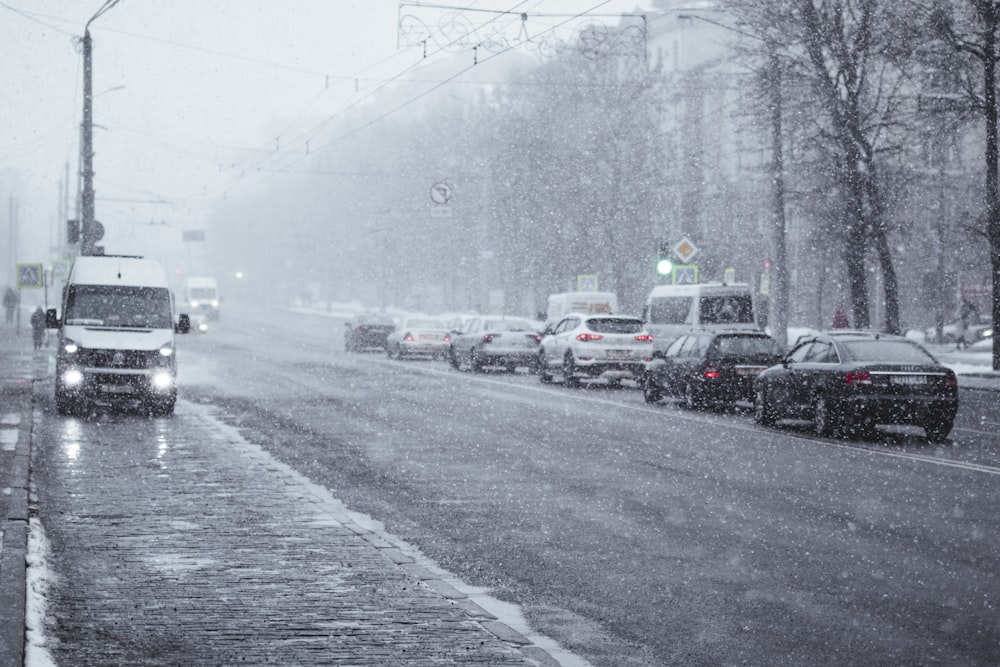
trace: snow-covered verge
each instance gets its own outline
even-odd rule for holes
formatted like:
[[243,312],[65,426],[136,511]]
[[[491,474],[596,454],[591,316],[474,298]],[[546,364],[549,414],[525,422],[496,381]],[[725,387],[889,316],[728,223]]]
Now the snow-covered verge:
[[30,519],[27,549],[26,606],[25,614],[26,636],[24,662],[25,667],[55,667],[55,663],[47,647],[46,614],[49,586],[55,576],[48,564],[49,545],[42,524],[35,518]]

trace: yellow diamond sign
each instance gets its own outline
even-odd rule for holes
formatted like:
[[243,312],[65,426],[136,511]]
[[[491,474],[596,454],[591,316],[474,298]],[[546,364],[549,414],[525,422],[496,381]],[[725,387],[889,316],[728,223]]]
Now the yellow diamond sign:
[[682,261],[687,262],[697,254],[699,250],[687,237],[683,237],[673,248],[673,251]]

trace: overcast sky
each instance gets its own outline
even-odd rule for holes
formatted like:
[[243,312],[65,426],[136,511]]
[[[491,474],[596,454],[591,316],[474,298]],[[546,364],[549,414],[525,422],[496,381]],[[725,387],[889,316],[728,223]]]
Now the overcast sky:
[[[472,57],[468,48],[441,49],[446,36],[438,33],[438,45],[413,46],[399,32],[400,16],[412,16],[431,25],[495,26],[514,38],[525,28],[538,34],[577,13],[607,14],[636,8],[636,0],[471,0],[456,11],[385,0],[120,0],[89,26],[93,42],[94,158],[97,217],[109,227],[166,222],[179,228],[199,228],[211,217],[212,205],[229,195],[247,165],[253,166],[255,157],[278,149],[304,151],[303,133],[353,105],[370,103],[373,92],[391,82],[416,89],[436,85],[428,65],[466,67]],[[13,194],[18,210],[20,254],[45,252],[59,225],[59,184],[69,170],[72,218],[77,184],[80,121],[82,114],[82,52],[79,44],[86,22],[105,5],[105,0],[0,0],[0,37],[6,54],[0,67],[0,128],[0,194],[4,199],[0,220],[7,221],[8,197]],[[529,23],[521,27],[521,11],[530,13]],[[513,14],[499,15],[489,9],[511,10]],[[314,146],[330,137],[314,135]]]

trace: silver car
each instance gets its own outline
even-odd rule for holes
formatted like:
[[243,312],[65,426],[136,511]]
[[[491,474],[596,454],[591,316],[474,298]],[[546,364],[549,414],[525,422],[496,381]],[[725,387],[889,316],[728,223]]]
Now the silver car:
[[575,313],[566,316],[546,329],[541,340],[538,355],[538,372],[543,383],[551,382],[555,373],[561,374],[566,385],[576,385],[583,379],[604,379],[615,385],[623,379],[640,379],[643,375],[646,363],[652,360],[653,338],[644,327],[642,320],[638,317],[607,314],[585,314]]
[[410,317],[402,320],[394,331],[389,334],[386,340],[386,350],[389,358],[402,359],[409,356],[429,356],[433,358],[445,358],[448,354],[450,343],[450,336],[445,324],[440,319],[425,317]]
[[512,372],[519,366],[535,367],[539,343],[541,337],[533,322],[522,318],[492,317],[475,317],[466,323],[458,332],[452,332],[449,360],[453,368],[460,369],[466,364],[474,372],[481,372],[488,366],[501,366]]

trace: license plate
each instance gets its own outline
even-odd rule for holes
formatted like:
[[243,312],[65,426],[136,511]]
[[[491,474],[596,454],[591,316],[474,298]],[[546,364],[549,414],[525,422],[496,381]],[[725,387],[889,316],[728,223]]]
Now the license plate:
[[607,357],[616,359],[629,358],[631,357],[631,351],[627,350],[607,350]]
[[736,370],[737,375],[744,376],[755,376],[761,373],[764,369],[764,367],[738,366],[737,365]]
[[419,340],[436,341],[440,340],[439,336],[432,334],[423,334],[419,335]]
[[128,385],[122,385],[102,384],[100,387],[101,392],[105,393],[120,394],[125,394],[132,393],[132,387]]
[[897,385],[905,385],[909,386],[918,385],[924,385],[927,381],[926,376],[922,375],[895,375],[891,377],[891,383]]

